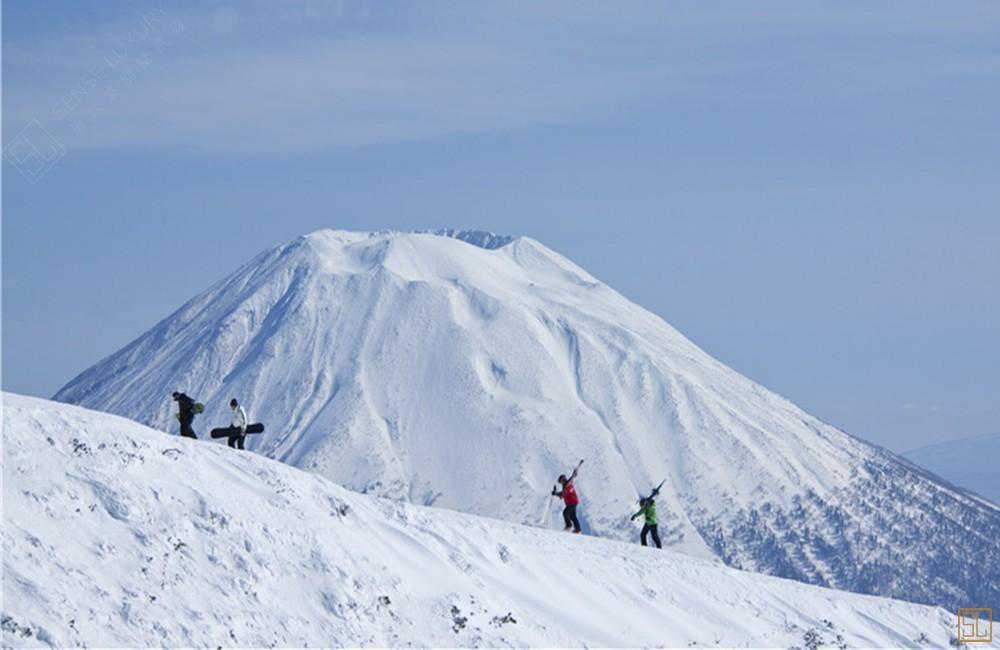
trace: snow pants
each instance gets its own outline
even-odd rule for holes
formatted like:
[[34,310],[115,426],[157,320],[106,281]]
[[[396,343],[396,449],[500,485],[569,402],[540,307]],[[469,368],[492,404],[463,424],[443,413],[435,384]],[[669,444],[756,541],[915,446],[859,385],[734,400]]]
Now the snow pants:
[[197,439],[197,437],[192,427],[193,417],[191,418],[186,418],[181,420],[180,425],[180,435],[184,437],[193,438]]
[[580,523],[577,518],[576,513],[577,504],[574,504],[566,506],[563,512],[565,527],[567,530],[572,527],[576,533],[581,531]]
[[642,546],[647,546],[647,535],[651,533],[653,541],[657,548],[662,548],[661,541],[658,534],[658,528],[657,524],[644,524],[640,537]]
[[244,445],[245,435],[238,435],[234,436],[228,436],[228,446],[232,448],[244,449]]

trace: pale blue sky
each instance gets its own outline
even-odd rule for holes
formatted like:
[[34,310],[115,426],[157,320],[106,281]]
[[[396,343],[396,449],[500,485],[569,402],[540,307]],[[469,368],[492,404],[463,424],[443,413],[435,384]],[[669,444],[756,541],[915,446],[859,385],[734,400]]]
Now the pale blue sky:
[[[367,3],[7,2],[3,9],[3,388],[47,397],[78,372],[124,344],[263,248],[321,227],[360,229],[480,228],[535,237],[676,326],[713,355],[842,429],[898,450],[996,430],[1000,401],[1000,5],[995,2]],[[35,149],[10,149],[22,134]]]

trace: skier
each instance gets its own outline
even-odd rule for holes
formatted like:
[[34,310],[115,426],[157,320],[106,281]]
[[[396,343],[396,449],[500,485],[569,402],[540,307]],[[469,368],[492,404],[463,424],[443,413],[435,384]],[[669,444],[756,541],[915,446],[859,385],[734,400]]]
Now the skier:
[[657,548],[662,548],[661,541],[658,534],[658,523],[656,509],[655,498],[658,494],[663,482],[654,489],[648,497],[644,497],[639,500],[640,510],[631,516],[631,520],[635,520],[639,515],[644,515],[644,524],[640,536],[641,546],[647,546],[647,535],[651,533],[652,538]]
[[581,534],[581,527],[576,515],[576,510],[579,503],[579,498],[576,492],[573,482],[583,461],[581,460],[568,478],[564,473],[557,478],[562,490],[557,492],[554,486],[551,494],[554,497],[561,497],[565,504],[563,514],[566,532],[572,529],[575,534]]
[[180,436],[197,439],[197,435],[191,426],[196,413],[201,411],[202,407],[191,398],[183,393],[174,391],[172,395],[174,401],[178,402],[178,410],[177,417],[180,423]]
[[232,435],[228,437],[228,446],[240,449],[244,449],[244,443],[248,422],[248,418],[245,410],[234,397],[229,404],[233,412],[232,421],[232,428],[241,430],[238,435]]

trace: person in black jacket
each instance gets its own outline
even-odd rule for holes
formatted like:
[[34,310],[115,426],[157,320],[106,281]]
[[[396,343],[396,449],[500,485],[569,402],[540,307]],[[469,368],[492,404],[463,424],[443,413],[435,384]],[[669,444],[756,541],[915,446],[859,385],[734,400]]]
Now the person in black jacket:
[[195,415],[195,401],[184,393],[174,392],[172,395],[174,401],[178,402],[178,412],[177,416],[180,423],[180,436],[198,439],[192,427],[193,420]]

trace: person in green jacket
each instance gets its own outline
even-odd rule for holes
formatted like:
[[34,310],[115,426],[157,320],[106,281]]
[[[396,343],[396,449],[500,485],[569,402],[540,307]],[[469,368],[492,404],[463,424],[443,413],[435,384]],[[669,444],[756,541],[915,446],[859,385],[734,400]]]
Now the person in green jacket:
[[658,523],[656,510],[655,497],[658,495],[659,487],[655,487],[649,496],[641,498],[639,502],[640,510],[631,516],[631,520],[635,520],[640,515],[644,515],[644,524],[640,536],[641,546],[647,546],[647,535],[651,534],[653,541],[657,548],[662,548],[661,541],[658,534]]

